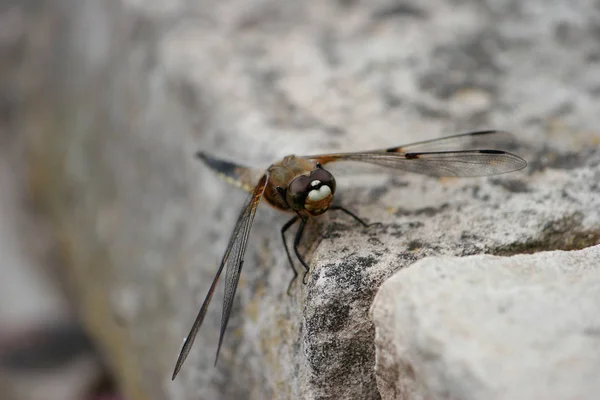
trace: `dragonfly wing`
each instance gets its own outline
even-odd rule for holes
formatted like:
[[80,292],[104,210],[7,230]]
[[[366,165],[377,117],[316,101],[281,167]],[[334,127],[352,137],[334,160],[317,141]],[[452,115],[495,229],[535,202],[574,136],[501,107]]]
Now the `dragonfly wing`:
[[473,150],[468,151],[421,152],[409,153],[386,153],[376,152],[331,154],[312,158],[317,162],[324,164],[335,161],[353,161],[369,163],[404,171],[437,177],[471,177],[495,175],[520,170],[527,165],[526,161],[514,154],[496,150]]
[[224,301],[219,342],[215,362],[216,363],[230,315],[243,263],[243,259],[247,245],[249,234],[258,205],[264,193],[269,176],[265,174],[254,188],[248,198],[237,221],[219,268],[191,329],[185,340],[179,355],[172,377],[175,379],[191,349],[196,336],[202,324],[215,289],[224,267],[226,270]]
[[471,177],[495,175],[520,170],[527,165],[526,161],[514,154],[498,149],[501,145],[510,146],[517,142],[511,133],[503,131],[478,131],[414,143],[407,145],[365,152],[325,154],[305,157],[323,165],[337,161],[352,161],[361,162],[437,177]]
[[413,152],[427,152],[450,151],[485,149],[492,150],[513,150],[517,148],[517,140],[514,134],[506,131],[494,130],[488,130],[486,131],[477,131],[417,142],[401,146],[389,148],[381,151],[386,152],[408,153]]
[[195,155],[201,160],[221,178],[230,184],[251,193],[253,191],[255,183],[258,178],[263,172],[262,170],[240,165],[230,161],[218,158],[209,154],[200,151]]

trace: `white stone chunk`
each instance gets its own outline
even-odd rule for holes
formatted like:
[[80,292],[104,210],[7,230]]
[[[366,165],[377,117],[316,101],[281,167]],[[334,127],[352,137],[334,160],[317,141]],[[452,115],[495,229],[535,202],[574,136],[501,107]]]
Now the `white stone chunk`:
[[582,250],[569,252],[556,251],[510,257],[497,257],[482,255],[467,257],[433,257],[423,259],[400,271],[384,283],[377,295],[371,311],[376,330],[376,373],[379,389],[383,399],[459,399],[464,400],[599,399],[600,393],[600,245]]

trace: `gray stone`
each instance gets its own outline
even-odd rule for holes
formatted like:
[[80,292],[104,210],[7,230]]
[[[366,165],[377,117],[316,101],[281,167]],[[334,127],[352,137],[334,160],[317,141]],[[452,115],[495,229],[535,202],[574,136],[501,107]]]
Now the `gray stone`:
[[373,303],[372,316],[376,331],[376,372],[379,390],[383,399],[512,399],[597,399],[600,393],[600,315],[600,245],[583,250],[567,252],[557,251],[507,257],[481,255],[466,257],[428,257],[397,273],[383,284]]
[[[45,60],[23,70],[36,79],[18,118],[26,139],[31,194],[53,223],[53,232],[82,318],[104,351],[128,399],[154,398],[378,398],[373,326],[367,314],[376,290],[386,278],[420,258],[433,255],[501,254],[582,248],[599,242],[598,150],[578,151],[598,141],[600,125],[597,22],[590,9],[598,4],[583,0],[566,5],[539,0],[516,2],[511,0],[406,2],[378,1],[299,2],[288,0],[178,1],[56,0],[46,4],[62,9],[58,17],[30,21],[49,30],[37,39]],[[217,293],[194,348],[176,382],[169,381],[178,349],[201,303],[224,250],[244,195],[220,182],[192,156],[199,149],[263,167],[285,155],[385,147],[462,131],[499,127],[516,132],[525,145],[517,152],[532,162],[528,171],[492,179],[438,180],[406,175],[339,175],[339,200],[366,220],[383,222],[383,227],[362,228],[344,216],[330,213],[317,221],[303,240],[312,269],[307,286],[295,285],[291,297],[285,293],[291,274],[280,242],[279,228],[287,218],[263,207],[256,218],[229,327],[217,368],[213,366],[219,327],[221,291]]]

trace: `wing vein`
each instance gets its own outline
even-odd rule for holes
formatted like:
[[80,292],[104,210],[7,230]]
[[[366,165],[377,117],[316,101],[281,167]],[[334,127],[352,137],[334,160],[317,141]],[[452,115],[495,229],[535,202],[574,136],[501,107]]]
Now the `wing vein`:
[[520,170],[527,165],[526,161],[514,154],[504,151],[516,147],[516,140],[513,134],[505,131],[491,130],[465,133],[384,149],[362,152],[323,154],[303,157],[315,161],[323,165],[331,162],[342,161],[353,161],[369,163],[399,170],[438,177],[449,176],[465,177],[486,176],[500,174]]
[[186,337],[182,348],[179,354],[173,374],[172,379],[176,377],[180,370],[192,347],[197,334],[202,324],[215,289],[224,267],[226,271],[225,291],[219,342],[215,363],[218,359],[219,352],[230,315],[234,297],[242,267],[244,254],[248,243],[248,238],[257,207],[264,193],[269,177],[265,173],[248,197],[244,206],[239,216],[218,270],[190,331]]

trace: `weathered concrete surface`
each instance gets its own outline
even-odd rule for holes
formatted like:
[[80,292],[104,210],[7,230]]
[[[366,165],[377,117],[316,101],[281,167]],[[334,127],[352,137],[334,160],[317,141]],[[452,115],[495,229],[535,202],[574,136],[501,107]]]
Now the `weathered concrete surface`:
[[[600,85],[598,35],[597,2],[577,1],[565,5],[537,0],[519,3],[510,0],[405,2],[370,1],[304,2],[271,0],[199,1],[189,2],[64,0],[64,19],[54,21],[56,32],[45,68],[35,69],[41,86],[20,117],[28,139],[29,183],[38,203],[50,216],[87,328],[106,349],[107,359],[122,383],[127,398],[303,398],[379,398],[374,371],[374,330],[367,314],[378,286],[392,273],[427,255],[464,255],[485,252],[508,254],[558,248],[581,248],[598,242],[598,214],[588,202],[598,191],[598,153],[590,150],[580,155],[569,153],[598,143]],[[255,223],[231,321],[217,368],[212,368],[220,315],[219,292],[179,380],[169,381],[177,350],[204,296],[227,241],[244,195],[218,181],[191,157],[198,148],[262,166],[286,154],[383,147],[449,133],[494,127],[516,131],[527,146],[520,153],[533,162],[530,171],[490,180],[440,181],[412,176],[338,179],[342,202],[368,220],[384,222],[383,228],[362,229],[340,215],[324,216],[316,234],[306,236],[313,271],[306,286],[297,285],[291,298],[284,293],[290,278],[278,232],[286,217],[261,209]]]
[[597,399],[600,392],[600,350],[600,245],[583,250],[567,252],[556,251],[510,257],[475,256],[467,257],[432,257],[421,260],[387,280],[376,296],[372,310],[376,333],[378,387],[383,399],[545,399]]

